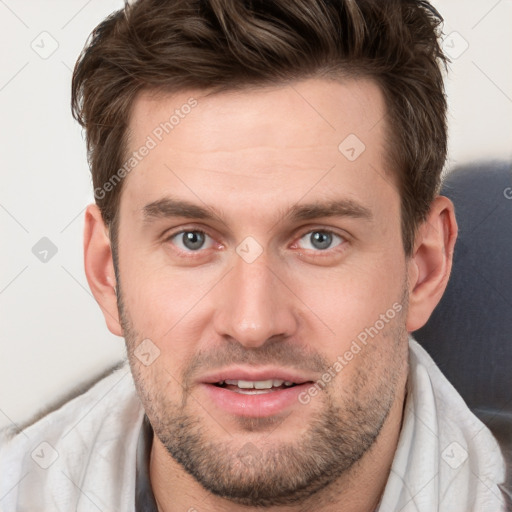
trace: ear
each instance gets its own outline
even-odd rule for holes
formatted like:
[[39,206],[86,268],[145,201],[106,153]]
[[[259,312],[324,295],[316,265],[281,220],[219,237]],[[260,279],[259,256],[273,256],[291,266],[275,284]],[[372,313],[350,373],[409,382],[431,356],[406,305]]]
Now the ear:
[[84,242],[84,259],[86,276],[91,290],[103,313],[109,330],[115,335],[124,336],[119,317],[117,305],[116,284],[110,241],[107,228],[104,223],[99,208],[94,204],[89,204],[86,210],[85,217]]
[[457,226],[453,204],[447,197],[437,196],[432,204],[426,221],[422,223],[418,230],[412,258],[408,261],[409,271],[409,306],[406,326],[409,332],[415,331],[424,325],[439,302],[446,288],[452,267],[454,246],[457,236]]

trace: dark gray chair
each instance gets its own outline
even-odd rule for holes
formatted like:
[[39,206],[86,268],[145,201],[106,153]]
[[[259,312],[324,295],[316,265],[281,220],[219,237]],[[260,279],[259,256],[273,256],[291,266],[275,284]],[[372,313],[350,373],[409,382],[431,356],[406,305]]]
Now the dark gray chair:
[[512,168],[510,163],[486,163],[466,166],[453,170],[444,181],[442,193],[454,202],[459,229],[459,235],[455,248],[452,274],[443,298],[424,327],[413,334],[428,351],[471,408],[477,409],[490,407],[512,413]]
[[500,443],[508,459],[512,454],[512,164],[507,162],[484,162],[455,168],[444,181],[442,193],[454,202],[459,229],[459,236],[455,248],[452,274],[443,298],[424,327],[413,333],[418,342],[426,349],[475,414],[489,427]]

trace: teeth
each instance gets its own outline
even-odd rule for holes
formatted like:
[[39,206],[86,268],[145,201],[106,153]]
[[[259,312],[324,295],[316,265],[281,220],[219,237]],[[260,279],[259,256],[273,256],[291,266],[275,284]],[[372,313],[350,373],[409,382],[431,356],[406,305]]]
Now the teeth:
[[[272,388],[274,384],[272,383],[274,382],[271,378],[270,380],[262,381],[257,381],[253,383],[255,389],[268,389]],[[239,385],[240,387],[240,382]]]
[[236,380],[232,380],[226,379],[225,381],[221,381],[219,384],[225,383],[227,385],[232,385],[237,386],[242,389],[269,389],[273,387],[279,387],[283,385],[288,386],[294,385],[292,381],[285,381],[278,379],[272,379],[261,381],[252,381]]

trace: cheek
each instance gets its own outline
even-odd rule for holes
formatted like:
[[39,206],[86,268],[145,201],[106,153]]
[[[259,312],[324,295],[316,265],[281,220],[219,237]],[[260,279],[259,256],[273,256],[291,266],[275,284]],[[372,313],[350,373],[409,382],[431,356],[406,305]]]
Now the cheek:
[[330,393],[335,399],[356,404],[369,404],[376,401],[389,401],[404,382],[407,372],[408,344],[403,309],[389,308],[377,322],[368,323],[363,329],[355,329],[357,334],[349,335],[338,344],[337,350],[330,350],[333,371],[336,375],[332,383]]
[[125,266],[121,278],[124,302],[134,325],[138,331],[156,339],[164,339],[172,335],[173,330],[181,329],[200,309],[202,300],[214,286],[217,274],[210,269],[181,269],[162,264],[153,264],[150,259],[139,259],[134,257],[129,264]]
[[295,279],[290,275],[291,287],[306,307],[306,313],[313,321],[316,316],[315,325],[324,325],[329,341],[329,346],[335,346],[340,350],[366,328],[374,325],[384,315],[386,321],[396,316],[396,309],[400,309],[405,283],[405,265],[397,264],[398,255],[386,257],[383,253],[377,254],[372,253],[348,260],[338,268],[326,269],[311,269],[306,272],[293,271],[299,277]]
[[140,376],[142,385],[158,394],[163,393],[161,400],[174,403],[183,392],[182,378],[191,361],[196,357],[205,339],[211,339],[206,334],[211,327],[212,305],[208,292],[212,289],[212,278],[205,275],[190,277],[190,275],[176,272],[170,273],[168,269],[163,268],[146,274],[139,272],[127,287],[123,287],[123,298],[126,304],[126,310],[137,337],[130,344],[135,347],[143,340],[149,339],[154,346],[158,356],[150,367],[141,366],[138,361],[133,360],[140,368]]

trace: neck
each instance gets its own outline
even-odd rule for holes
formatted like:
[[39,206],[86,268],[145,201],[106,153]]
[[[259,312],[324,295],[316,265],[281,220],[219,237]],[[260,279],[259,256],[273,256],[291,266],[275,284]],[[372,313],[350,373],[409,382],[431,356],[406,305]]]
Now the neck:
[[[350,470],[332,484],[312,496],[308,499],[294,505],[267,507],[265,512],[293,512],[313,509],[317,512],[375,512],[385,488],[398,442],[402,423],[405,400],[405,384],[403,390],[396,398],[388,416],[375,442],[360,460],[352,466]],[[261,508],[243,506],[221,497],[215,496],[206,490],[171,457],[156,435],[152,445],[150,465],[150,478],[159,512],[175,512],[179,510],[209,512],[261,512]]]

